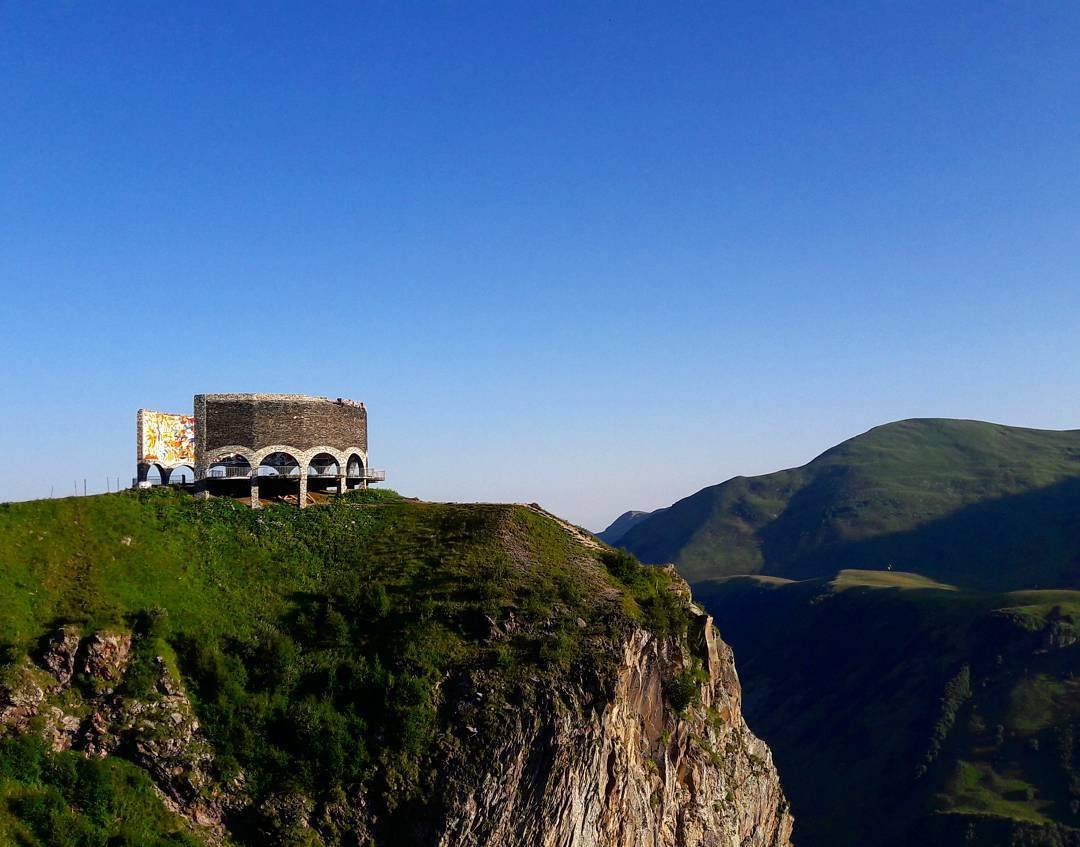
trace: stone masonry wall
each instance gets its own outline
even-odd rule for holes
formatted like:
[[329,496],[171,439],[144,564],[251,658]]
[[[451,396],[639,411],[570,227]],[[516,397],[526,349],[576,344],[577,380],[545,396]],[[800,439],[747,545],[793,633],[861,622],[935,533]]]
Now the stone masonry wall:
[[275,445],[286,445],[299,451],[307,451],[316,447],[330,447],[342,451],[358,448],[367,456],[367,413],[363,405],[349,400],[333,400],[293,394],[211,394],[195,396],[195,415],[196,451],[199,457],[207,457],[220,448],[234,446],[242,447],[254,452]]

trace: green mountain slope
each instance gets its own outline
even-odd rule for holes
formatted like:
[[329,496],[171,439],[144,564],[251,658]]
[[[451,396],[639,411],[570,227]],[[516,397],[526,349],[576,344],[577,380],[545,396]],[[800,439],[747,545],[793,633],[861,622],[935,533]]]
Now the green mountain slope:
[[[506,733],[509,715],[527,714],[533,700],[567,688],[568,678],[607,679],[621,654],[619,638],[639,625],[659,636],[684,639],[689,614],[678,578],[577,538],[566,526],[535,509],[517,506],[417,503],[383,491],[349,495],[310,510],[276,505],[257,511],[224,499],[201,503],[178,491],[155,491],[0,505],[0,845],[195,845],[206,836],[161,807],[146,774],[192,819],[217,829],[222,844],[270,845],[429,844],[445,786],[478,768],[490,738]],[[48,748],[69,745],[111,754],[102,762]]]
[[827,576],[845,568],[915,571],[947,582],[991,588],[1080,585],[1080,431],[1040,431],[972,421],[916,418],[881,426],[832,448],[803,467],[757,477],[738,477],[703,490],[633,525],[618,542],[647,563],[674,562],[690,582],[726,575],[760,573],[799,579]]
[[743,706],[750,726],[771,745],[797,820],[793,841],[803,847],[854,847],[865,844],[987,847],[1080,845],[1080,591],[981,593],[958,590],[914,574],[844,571],[835,579],[794,582],[772,577],[732,577],[696,584],[695,595],[715,616],[725,639],[733,646],[747,695]]

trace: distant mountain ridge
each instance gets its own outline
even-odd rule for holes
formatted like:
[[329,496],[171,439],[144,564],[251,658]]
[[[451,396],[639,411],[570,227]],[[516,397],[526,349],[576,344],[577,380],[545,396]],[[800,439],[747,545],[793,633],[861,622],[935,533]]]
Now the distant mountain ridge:
[[[756,573],[801,579],[829,576],[844,568],[913,571],[960,585],[998,589],[1080,585],[1080,430],[1056,431],[1029,429],[968,420],[909,419],[880,426],[831,448],[804,466],[756,477],[738,477],[701,490],[663,510],[640,517],[613,541],[650,563],[674,562],[690,583],[727,575]],[[614,531],[625,515],[601,535]]]
[[604,530],[597,534],[598,538],[608,544],[617,545],[621,538],[631,529],[643,520],[657,513],[653,512],[631,510],[623,513]]

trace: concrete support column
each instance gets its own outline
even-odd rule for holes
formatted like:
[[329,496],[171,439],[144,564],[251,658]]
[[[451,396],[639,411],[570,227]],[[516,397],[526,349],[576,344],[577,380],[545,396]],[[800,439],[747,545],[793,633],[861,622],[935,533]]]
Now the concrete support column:
[[298,504],[301,509],[307,506],[308,481],[308,475],[306,471],[306,467],[301,467],[301,471],[299,479],[299,495]]
[[138,488],[149,488],[150,484],[148,480],[148,474],[151,464],[141,462],[137,464],[137,480],[136,484]]
[[208,470],[208,463],[202,460],[198,460],[195,464],[194,469],[194,481],[193,494],[196,499],[201,500],[208,500],[210,497],[207,480]]
[[337,493],[342,494],[346,493],[347,487],[347,479],[344,473],[339,472],[337,479]]
[[256,473],[253,473],[250,479],[250,490],[251,506],[254,510],[262,507],[259,498],[259,492],[258,477]]

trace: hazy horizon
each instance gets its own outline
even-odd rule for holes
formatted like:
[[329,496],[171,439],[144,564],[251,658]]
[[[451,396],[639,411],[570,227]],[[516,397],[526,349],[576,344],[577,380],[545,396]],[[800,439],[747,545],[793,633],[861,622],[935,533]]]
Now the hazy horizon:
[[135,475],[135,410],[190,411],[192,394],[225,391],[284,391],[364,400],[369,410],[371,461],[402,494],[440,500],[534,502],[594,530],[628,509],[655,509],[724,479],[802,465],[832,445],[882,423],[910,417],[960,417],[1052,430],[1080,427],[1080,167],[1080,9],[911,4],[873,7],[662,5],[355,6],[246,8],[194,3],[177,8],[5,6],[0,12],[0,284],[8,310],[3,335],[0,501],[67,495],[85,478],[90,492]]

